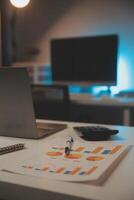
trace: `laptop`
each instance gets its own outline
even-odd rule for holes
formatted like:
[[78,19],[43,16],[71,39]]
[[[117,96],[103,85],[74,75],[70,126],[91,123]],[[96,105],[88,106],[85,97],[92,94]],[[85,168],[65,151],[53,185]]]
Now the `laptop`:
[[26,68],[2,67],[4,68],[0,68],[0,136],[4,136],[34,139],[42,138],[43,137],[64,129],[68,126],[66,124],[54,123],[36,123],[33,104],[31,88],[29,77],[28,73]]

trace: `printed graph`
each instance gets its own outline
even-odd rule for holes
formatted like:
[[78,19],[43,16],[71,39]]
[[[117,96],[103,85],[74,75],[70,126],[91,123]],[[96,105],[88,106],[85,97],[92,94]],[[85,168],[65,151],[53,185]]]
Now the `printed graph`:
[[83,157],[85,157],[85,159],[89,161],[98,161],[106,158],[103,156],[92,156],[86,157],[88,155],[97,154],[102,155],[100,154],[104,155],[108,155],[115,154],[124,146],[122,145],[116,145],[110,149],[103,146],[98,146],[94,148],[91,150],[90,150],[83,146],[80,146],[75,149],[75,148],[72,149],[69,155],[66,155],[64,151],[64,147],[52,147],[50,151],[47,152],[47,156],[52,157],[57,157],[61,156],[68,159],[79,159]]
[[51,167],[50,165],[50,167],[46,166],[39,168],[34,168],[34,166],[22,165],[22,167],[29,170],[33,170],[45,172],[56,174],[68,175],[72,175],[72,176],[77,174],[79,176],[87,175],[88,176],[92,174],[97,168],[97,166],[91,167],[84,171],[83,170],[81,167],[75,167],[71,169],[70,169],[63,167],[56,168],[52,170]]
[[30,154],[29,157],[18,165],[12,171],[19,173],[21,172],[22,174],[29,175],[37,176],[43,178],[47,178],[66,181],[97,181],[101,177],[105,176],[101,176],[105,171],[109,169],[116,160],[120,160],[122,154],[128,149],[128,145],[116,143],[107,143],[95,142],[91,143],[81,142],[74,142],[68,155],[65,152],[65,148],[64,143],[66,146],[65,140],[61,139],[56,139],[42,146],[41,149],[38,149],[38,152],[34,152],[34,154]]

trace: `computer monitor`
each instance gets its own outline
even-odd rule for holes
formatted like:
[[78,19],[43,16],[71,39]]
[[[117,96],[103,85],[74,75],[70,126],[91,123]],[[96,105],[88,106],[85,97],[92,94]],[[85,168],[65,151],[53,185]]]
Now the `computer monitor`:
[[93,86],[94,85],[104,85],[109,86],[116,85],[117,77],[117,58],[118,40],[118,36],[114,34],[115,35],[108,35],[88,37],[65,38],[57,39],[52,39],[50,47],[51,62],[52,70],[52,78],[54,83],[62,84],[89,85]]

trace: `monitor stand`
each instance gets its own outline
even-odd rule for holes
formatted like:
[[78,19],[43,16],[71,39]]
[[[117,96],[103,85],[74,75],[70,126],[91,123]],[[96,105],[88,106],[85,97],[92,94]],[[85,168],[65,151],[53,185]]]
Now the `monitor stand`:
[[111,92],[112,94],[111,90],[111,86],[107,86],[107,95],[110,96],[111,96]]
[[111,90],[111,86],[107,86],[107,90],[102,90],[99,92],[98,93],[96,96],[98,97],[105,96],[110,97],[112,93]]

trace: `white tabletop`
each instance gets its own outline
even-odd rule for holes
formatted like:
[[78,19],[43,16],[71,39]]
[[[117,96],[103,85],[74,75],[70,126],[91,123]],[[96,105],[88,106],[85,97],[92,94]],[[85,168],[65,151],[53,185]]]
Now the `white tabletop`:
[[[53,199],[60,200],[64,198],[64,200],[86,199],[107,200],[133,200],[134,198],[134,148],[132,148],[127,155],[120,163],[104,183],[103,185],[96,186],[86,183],[76,183],[59,181],[36,177],[10,173],[6,172],[0,171],[0,199],[20,200],[29,199],[35,200],[36,199],[43,200],[47,200]],[[26,139],[14,138],[10,138],[11,140],[19,142],[24,142],[27,148],[24,150],[7,154],[0,156],[0,169],[5,168],[10,165],[20,160],[25,159],[26,154],[34,148],[36,149],[39,145],[44,144],[54,138],[59,137],[64,137],[71,134],[76,141],[80,139],[72,128],[75,125],[81,124],[79,123],[68,123],[68,128],[64,130],[43,139],[37,140]],[[118,126],[111,126],[105,125],[108,127],[119,129],[119,134],[111,139],[115,141],[121,142],[125,142],[129,144],[134,144],[134,127]]]

